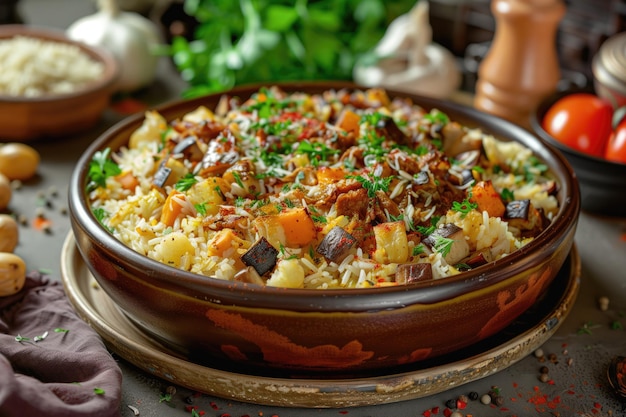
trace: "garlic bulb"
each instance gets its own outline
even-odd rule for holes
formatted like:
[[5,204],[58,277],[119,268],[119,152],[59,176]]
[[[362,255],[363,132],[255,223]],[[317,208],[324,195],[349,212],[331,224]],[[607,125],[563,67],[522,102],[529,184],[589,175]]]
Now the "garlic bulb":
[[354,80],[359,84],[370,87],[378,86],[399,89],[418,94],[439,98],[447,98],[460,86],[461,76],[456,60],[451,52],[432,41],[432,29],[429,22],[429,5],[427,0],[418,0],[410,11],[392,21],[383,37],[372,51],[377,59],[375,64],[359,62],[355,65],[353,73]]
[[155,53],[155,48],[160,42],[160,34],[156,25],[150,20],[137,13],[120,10],[116,0],[98,0],[99,11],[95,14],[84,17],[76,21],[66,30],[69,38],[106,49],[116,57],[120,66],[120,73],[116,89],[121,92],[131,92],[147,86],[155,79],[158,57]]

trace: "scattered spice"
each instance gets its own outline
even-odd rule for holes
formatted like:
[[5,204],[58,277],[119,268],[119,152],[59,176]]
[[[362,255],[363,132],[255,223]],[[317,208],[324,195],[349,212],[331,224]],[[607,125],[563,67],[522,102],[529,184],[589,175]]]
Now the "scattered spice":
[[96,387],[95,389],[94,387],[94,393],[97,395],[103,395],[105,394],[105,390],[101,388]]
[[578,329],[577,334],[581,335],[584,334],[592,334],[592,332],[591,328],[593,324],[594,323],[588,322],[586,323],[585,323]]

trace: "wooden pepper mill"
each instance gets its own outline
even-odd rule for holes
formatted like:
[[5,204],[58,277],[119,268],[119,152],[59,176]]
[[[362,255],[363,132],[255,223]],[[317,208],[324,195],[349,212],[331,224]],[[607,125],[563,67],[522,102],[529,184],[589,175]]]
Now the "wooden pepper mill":
[[560,78],[560,70],[556,45],[556,33],[559,23],[565,12],[565,6],[561,0],[492,0],[491,9],[496,21],[496,29],[490,49],[479,67],[474,107],[478,109],[506,119],[528,129],[530,115],[543,98],[555,91]]

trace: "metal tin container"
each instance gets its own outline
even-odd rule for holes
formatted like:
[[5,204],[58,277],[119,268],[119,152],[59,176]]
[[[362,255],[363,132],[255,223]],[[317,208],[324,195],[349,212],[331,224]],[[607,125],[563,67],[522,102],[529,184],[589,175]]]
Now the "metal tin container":
[[621,106],[626,105],[626,31],[612,36],[604,42],[592,60],[592,70],[594,78],[594,89],[598,95],[609,100],[616,108]]

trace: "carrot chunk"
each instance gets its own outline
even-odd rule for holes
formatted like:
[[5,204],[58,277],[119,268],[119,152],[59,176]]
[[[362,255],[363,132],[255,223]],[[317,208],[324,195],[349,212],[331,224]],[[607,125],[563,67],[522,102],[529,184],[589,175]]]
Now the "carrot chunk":
[[482,212],[486,210],[490,217],[503,217],[506,208],[499,193],[495,188],[490,180],[486,181],[480,181],[473,186],[471,190],[472,192],[470,201],[478,205],[478,210]]

